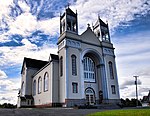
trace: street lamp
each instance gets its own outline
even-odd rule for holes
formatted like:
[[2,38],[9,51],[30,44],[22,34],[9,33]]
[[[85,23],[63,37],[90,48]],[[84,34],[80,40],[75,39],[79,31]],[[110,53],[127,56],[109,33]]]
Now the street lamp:
[[138,106],[138,97],[137,84],[137,77],[140,77],[138,76],[132,76],[135,77],[135,81],[136,89],[136,106]]

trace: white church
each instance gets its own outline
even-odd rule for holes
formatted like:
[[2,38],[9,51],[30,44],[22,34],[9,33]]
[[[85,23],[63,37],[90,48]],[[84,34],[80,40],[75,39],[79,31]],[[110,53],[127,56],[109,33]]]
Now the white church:
[[97,105],[105,103],[111,104],[115,104],[120,102],[119,88],[118,83],[117,73],[115,59],[114,48],[112,43],[111,43],[108,24],[104,23],[99,17],[96,23],[91,27],[88,25],[87,29],[80,35],[78,33],[78,20],[77,13],[73,12],[69,7],[65,9],[65,11],[60,17],[60,36],[57,43],[58,47],[58,55],[50,54],[49,61],[44,61],[28,58],[24,58],[21,73],[21,88],[19,92],[17,107],[53,107],[57,106],[68,107],[83,105]]

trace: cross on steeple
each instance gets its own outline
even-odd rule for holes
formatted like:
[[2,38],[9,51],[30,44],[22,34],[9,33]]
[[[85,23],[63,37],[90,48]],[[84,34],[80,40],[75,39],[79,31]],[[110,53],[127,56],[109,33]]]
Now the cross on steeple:
[[67,7],[68,6],[69,9],[70,3],[68,3]]

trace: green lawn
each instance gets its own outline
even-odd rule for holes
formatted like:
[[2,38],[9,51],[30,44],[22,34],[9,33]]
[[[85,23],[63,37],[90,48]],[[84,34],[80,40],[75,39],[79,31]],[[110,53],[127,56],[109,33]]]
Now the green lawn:
[[150,109],[127,109],[129,110],[125,109],[121,109],[123,110],[109,110],[95,113],[87,115],[90,116],[150,116]]

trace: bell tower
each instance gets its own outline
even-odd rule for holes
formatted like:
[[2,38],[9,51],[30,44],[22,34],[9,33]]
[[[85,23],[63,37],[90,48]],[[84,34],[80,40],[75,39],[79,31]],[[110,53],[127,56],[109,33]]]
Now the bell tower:
[[63,15],[60,16],[60,34],[61,36],[64,32],[68,31],[66,32],[71,32],[75,34],[78,34],[78,28],[77,15],[77,11],[75,14],[69,7],[69,5],[67,9],[66,7],[65,13],[64,11]]
[[108,24],[104,23],[100,18],[98,15],[98,20],[97,21],[93,27],[93,30],[96,35],[99,39],[100,41],[105,42],[111,43],[110,37]]
[[[80,69],[78,68],[78,71],[76,67],[79,67],[78,65],[80,64],[81,60],[76,60],[80,58],[81,44],[79,41],[78,28],[77,11],[75,14],[68,6],[65,10],[65,11],[60,17],[60,36],[58,39],[57,45],[58,45],[59,66],[59,100],[64,106],[72,102],[72,99],[81,99],[81,92],[77,92],[75,95],[72,91],[72,86],[78,86],[78,91],[82,91],[80,90],[81,86],[80,81],[81,79],[76,77],[80,77]],[[75,74],[72,74],[72,61],[73,57],[75,59],[75,65],[76,63],[75,70]],[[77,78],[76,79],[76,80],[73,79]]]

